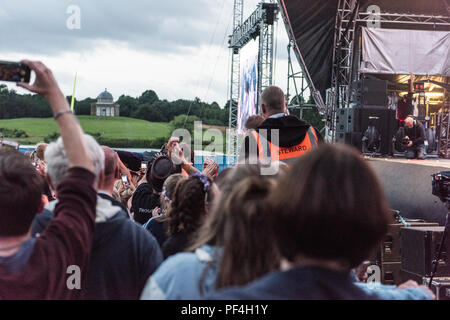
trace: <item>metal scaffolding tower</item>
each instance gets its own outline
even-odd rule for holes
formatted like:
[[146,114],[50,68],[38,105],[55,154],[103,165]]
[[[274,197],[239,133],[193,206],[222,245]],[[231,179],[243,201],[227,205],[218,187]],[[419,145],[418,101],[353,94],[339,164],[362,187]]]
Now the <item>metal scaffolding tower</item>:
[[[273,21],[269,24],[266,19],[261,19],[260,24],[259,47],[258,79],[258,108],[257,112],[260,113],[261,112],[260,107],[261,103],[260,98],[262,91],[273,83],[273,70],[274,48],[274,25]],[[266,3],[273,3],[274,1],[270,0],[260,4],[264,8],[266,5]]]
[[269,0],[259,3],[256,10],[250,16],[246,21],[243,21],[243,0],[235,0],[234,4],[233,33],[230,37],[229,46],[231,50],[231,69],[229,124],[227,147],[227,155],[237,155],[240,149],[239,140],[240,136],[237,131],[238,111],[238,103],[240,96],[240,58],[239,51],[251,40],[259,36],[258,73],[258,112],[260,112],[260,103],[259,98],[262,91],[273,83],[274,36],[274,22],[277,18],[279,10],[275,0]]
[[[303,110],[315,108],[317,106],[314,104],[309,104],[305,103],[304,95],[306,90],[310,88],[309,87],[303,70],[295,72],[294,68],[291,53],[294,46],[294,41],[291,39],[287,47],[288,55],[288,74],[287,81],[286,100],[288,104],[288,109],[295,112],[299,109],[299,118],[303,120]],[[294,88],[294,94],[293,99],[291,102],[291,83]]]
[[331,121],[329,124],[333,139],[335,138],[335,125],[337,109],[349,107],[350,99],[350,91],[352,80],[353,52],[356,24],[359,7],[359,1],[355,0],[339,0],[335,24],[335,29],[333,53],[333,64],[331,90],[327,93],[330,95],[327,99],[327,119]]
[[[239,49],[235,48],[231,48],[231,68],[230,75],[231,73],[229,100],[229,127],[227,141],[227,155],[236,155],[238,151],[238,136],[236,131],[238,114],[238,107],[240,84],[240,58]],[[233,33],[243,24],[243,10],[244,0],[234,0]]]

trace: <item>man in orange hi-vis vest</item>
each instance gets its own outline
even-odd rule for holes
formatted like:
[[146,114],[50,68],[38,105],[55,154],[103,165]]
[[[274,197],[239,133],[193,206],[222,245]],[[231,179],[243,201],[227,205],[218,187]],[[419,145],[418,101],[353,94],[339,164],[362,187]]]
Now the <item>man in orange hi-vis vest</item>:
[[271,86],[264,90],[261,96],[261,108],[262,114],[265,119],[263,123],[253,131],[252,129],[245,138],[243,148],[240,154],[240,162],[249,162],[248,159],[258,158],[263,163],[268,163],[278,161],[289,163],[317,146],[323,139],[315,128],[305,121],[293,116],[287,114],[287,105],[284,93],[279,87]]

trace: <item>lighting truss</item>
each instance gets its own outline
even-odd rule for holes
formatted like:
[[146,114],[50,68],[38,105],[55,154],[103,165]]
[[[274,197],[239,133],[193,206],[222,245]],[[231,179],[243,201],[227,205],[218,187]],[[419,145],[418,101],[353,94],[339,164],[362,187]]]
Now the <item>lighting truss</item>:
[[233,34],[230,36],[229,45],[231,53],[230,105],[227,150],[228,155],[237,155],[239,148],[239,135],[237,131],[238,109],[238,104],[240,93],[240,58],[239,51],[243,47],[250,41],[259,37],[258,72],[258,110],[260,102],[259,98],[263,90],[272,84],[273,80],[274,22],[279,11],[278,6],[273,0],[269,0],[258,4],[257,8],[244,23],[243,18],[243,0],[234,0]]

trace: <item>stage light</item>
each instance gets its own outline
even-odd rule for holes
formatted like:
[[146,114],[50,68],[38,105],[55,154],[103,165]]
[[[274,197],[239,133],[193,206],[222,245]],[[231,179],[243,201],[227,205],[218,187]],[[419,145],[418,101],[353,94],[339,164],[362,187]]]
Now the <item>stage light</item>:
[[426,97],[433,97],[437,98],[435,97],[439,98],[444,96],[445,95],[441,92],[426,92],[425,95],[426,93]]

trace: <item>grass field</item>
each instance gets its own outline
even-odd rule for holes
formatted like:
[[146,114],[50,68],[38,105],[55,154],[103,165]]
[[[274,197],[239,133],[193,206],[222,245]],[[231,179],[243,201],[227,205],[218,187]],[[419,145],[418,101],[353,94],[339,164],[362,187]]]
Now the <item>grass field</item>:
[[[169,123],[156,123],[135,119],[122,117],[106,118],[98,118],[95,116],[77,116],[84,131],[91,134],[98,134],[106,141],[133,140],[146,140],[148,141],[169,136],[170,132]],[[58,131],[55,121],[51,118],[23,118],[17,119],[0,120],[0,128],[25,130],[29,138],[10,138],[23,144],[34,144],[43,141],[45,137]],[[111,144],[115,144],[113,141]]]

